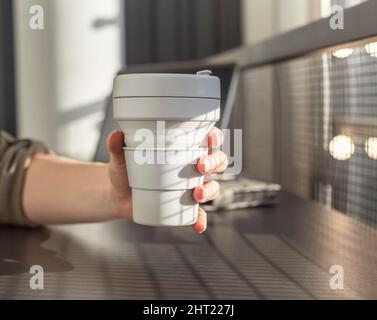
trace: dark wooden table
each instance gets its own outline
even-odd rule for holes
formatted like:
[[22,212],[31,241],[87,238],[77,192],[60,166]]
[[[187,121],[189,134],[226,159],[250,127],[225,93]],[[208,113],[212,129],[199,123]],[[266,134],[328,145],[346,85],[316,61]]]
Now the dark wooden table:
[[[209,214],[209,229],[204,235],[196,235],[190,227],[178,228],[156,228],[139,226],[129,221],[115,221],[110,223],[63,226],[32,230],[20,228],[0,227],[0,298],[53,299],[112,299],[203,299],[207,298],[222,299],[328,299],[346,298],[350,299],[377,298],[377,231],[349,217],[302,200],[284,192],[278,206]],[[29,281],[32,276],[29,272],[31,265],[41,265],[44,269],[44,290],[30,290]],[[329,271],[332,265],[342,266],[344,273],[344,290],[334,290],[329,287],[332,275]]]

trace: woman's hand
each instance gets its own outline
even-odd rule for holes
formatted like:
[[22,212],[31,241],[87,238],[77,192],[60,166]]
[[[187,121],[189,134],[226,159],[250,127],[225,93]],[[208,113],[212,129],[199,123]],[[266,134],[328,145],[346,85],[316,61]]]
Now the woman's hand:
[[[129,185],[123,149],[124,141],[123,132],[117,131],[111,134],[108,139],[108,147],[110,154],[110,163],[83,162],[51,154],[37,153],[32,159],[25,178],[22,200],[22,205],[26,216],[32,223],[44,225],[95,222],[106,221],[119,218],[132,218],[132,200],[131,189]],[[226,155],[219,151],[199,159],[197,167],[200,173],[206,174],[224,171],[228,163]],[[219,184],[215,181],[207,181],[204,185],[197,187],[193,193],[194,199],[201,203],[214,199],[219,193]],[[209,148],[215,148],[220,146],[222,142],[221,130],[214,128],[209,135],[208,142]],[[206,212],[199,208],[199,215],[194,228],[196,232],[200,233],[206,230]]]
[[[124,144],[124,137],[122,131],[115,131],[109,135],[108,142],[108,147],[110,155],[110,161],[108,167],[111,184],[110,201],[115,205],[114,209],[119,217],[123,217],[132,218],[132,208],[131,189],[129,185],[123,148]],[[225,170],[228,164],[227,156],[221,151],[217,151],[199,159],[197,166],[198,171],[203,175],[221,172]],[[212,200],[218,196],[220,189],[218,182],[214,181],[206,181],[203,185],[194,189],[193,196],[197,202],[202,203]],[[222,133],[218,128],[214,128],[210,133],[208,137],[208,148],[219,148],[223,141]],[[196,232],[201,233],[205,231],[207,224],[206,212],[200,207],[197,221],[193,226]]]

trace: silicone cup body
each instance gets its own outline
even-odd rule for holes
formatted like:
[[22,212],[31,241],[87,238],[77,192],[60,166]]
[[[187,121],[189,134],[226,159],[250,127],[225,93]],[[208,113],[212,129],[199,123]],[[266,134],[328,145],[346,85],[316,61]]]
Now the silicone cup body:
[[213,99],[193,98],[163,98],[140,97],[136,98],[118,98],[114,99],[113,108],[114,117],[125,134],[125,143],[127,147],[136,147],[142,144],[143,147],[176,148],[196,148],[202,146],[206,146],[206,139],[209,132],[220,118],[220,100]]
[[208,154],[208,150],[203,148],[199,149],[178,150],[164,149],[138,149],[125,147],[124,150],[128,174],[129,183],[132,188],[156,190],[184,190],[191,189],[203,184],[204,176],[199,173],[196,168],[197,162],[199,158]]
[[196,223],[199,207],[192,197],[192,189],[203,183],[204,177],[199,174],[196,169],[196,163],[199,158],[208,153],[207,149],[207,140],[208,134],[220,117],[220,82],[218,78],[207,75],[165,74],[128,74],[117,76],[114,81],[113,104],[113,114],[115,119],[124,133],[126,146],[124,150],[129,180],[132,191],[133,218],[136,223],[153,226],[182,226]]
[[155,226],[182,226],[191,225],[195,223],[197,219],[199,206],[192,198],[192,190],[175,190],[171,191],[161,190],[148,190],[133,188],[132,192],[133,218],[134,222],[144,225]]

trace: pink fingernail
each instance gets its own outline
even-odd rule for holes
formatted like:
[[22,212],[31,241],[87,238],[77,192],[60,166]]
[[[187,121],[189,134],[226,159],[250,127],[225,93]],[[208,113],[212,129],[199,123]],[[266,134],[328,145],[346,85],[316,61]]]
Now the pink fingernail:
[[215,135],[213,146],[215,147],[219,147],[221,143],[220,144],[220,139],[219,135]]
[[208,195],[208,193],[207,189],[203,188],[202,189],[203,193],[202,194],[202,198],[203,200],[207,199]]
[[211,169],[211,165],[209,160],[207,159],[205,159],[204,162],[204,168],[205,172],[209,172]]

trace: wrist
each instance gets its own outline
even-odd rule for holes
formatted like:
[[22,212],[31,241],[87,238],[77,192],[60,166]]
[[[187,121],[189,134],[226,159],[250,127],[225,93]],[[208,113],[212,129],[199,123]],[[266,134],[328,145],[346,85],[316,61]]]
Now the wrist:
[[106,164],[107,170],[107,179],[108,181],[106,191],[107,206],[113,219],[122,219],[126,218],[128,219],[132,219],[132,199],[131,194],[129,188],[123,185],[118,185],[111,180],[111,176],[115,173],[110,171],[110,164]]

